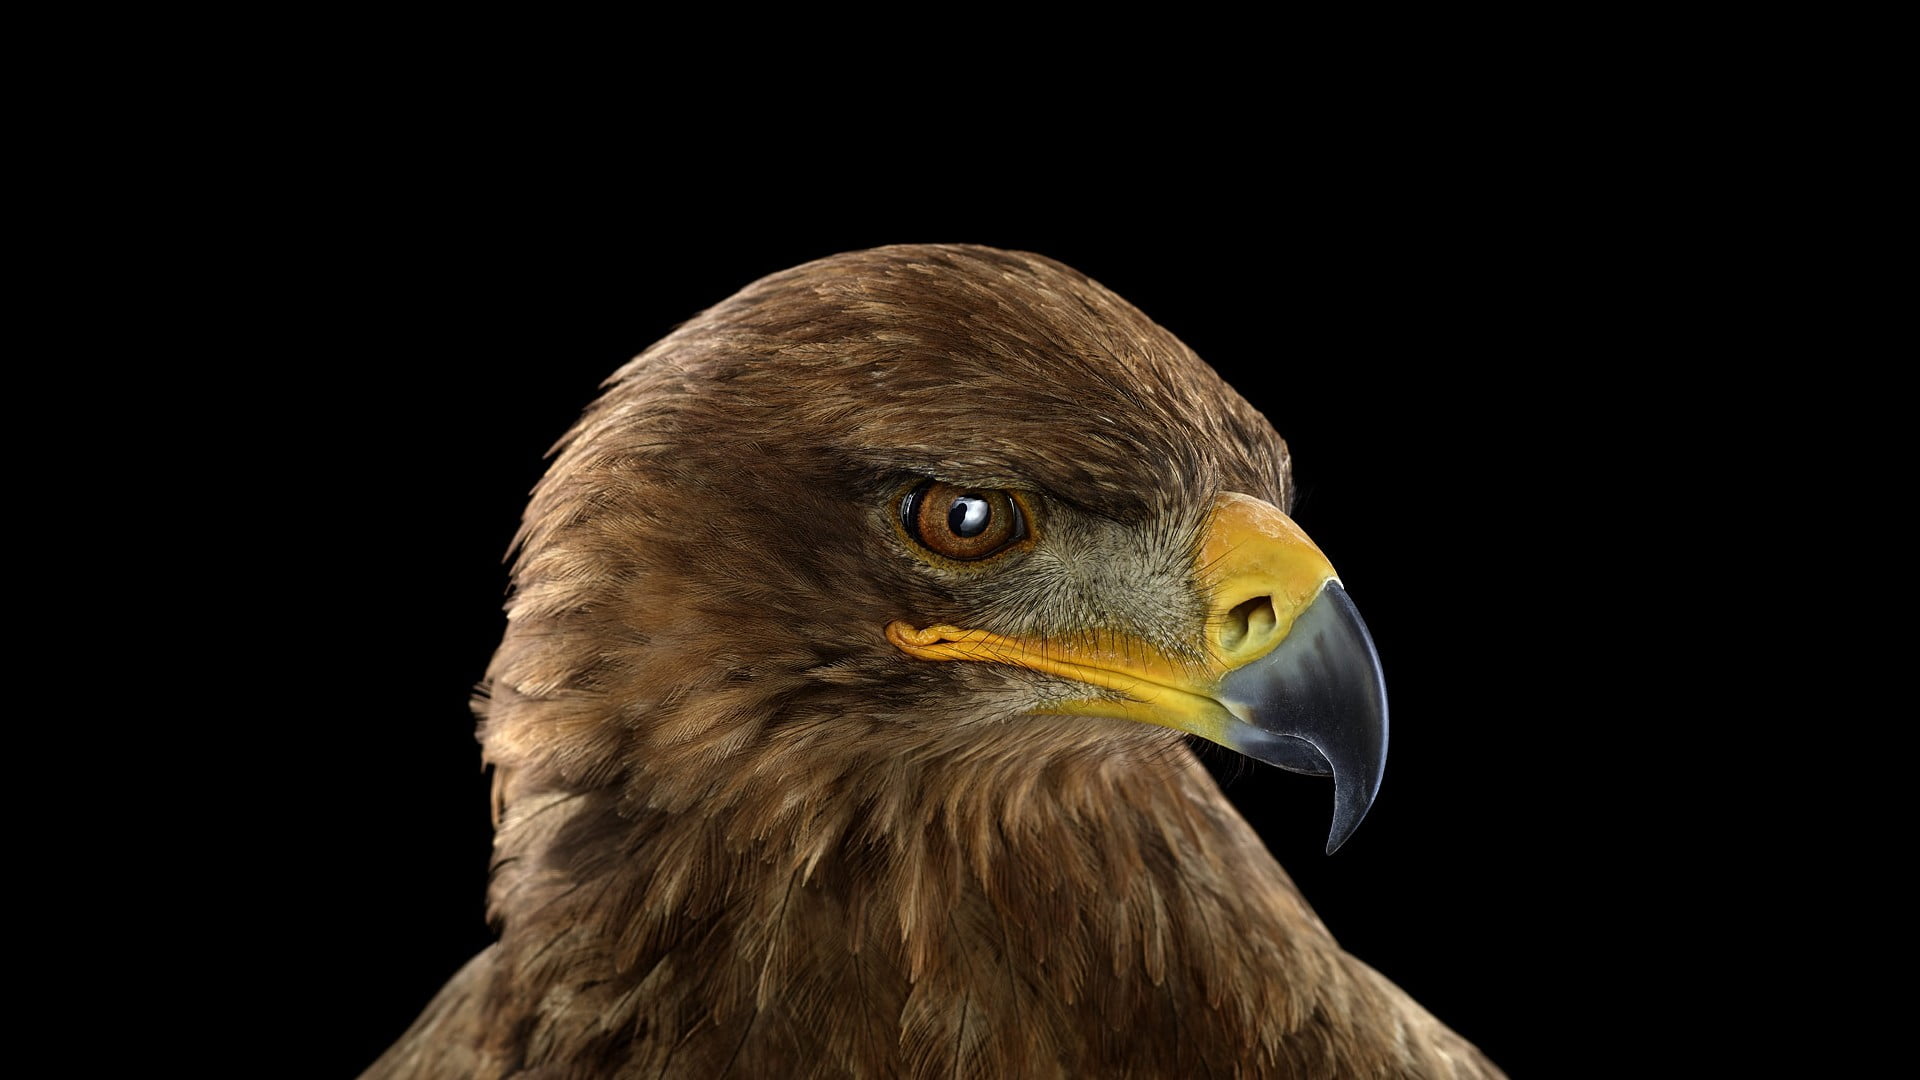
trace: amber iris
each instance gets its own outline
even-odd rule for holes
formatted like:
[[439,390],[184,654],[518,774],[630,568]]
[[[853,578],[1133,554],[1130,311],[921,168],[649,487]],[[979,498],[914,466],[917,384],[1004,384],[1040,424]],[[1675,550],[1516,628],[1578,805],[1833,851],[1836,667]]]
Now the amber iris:
[[987,558],[1025,537],[1024,521],[1017,504],[1006,491],[968,488],[931,480],[908,494],[902,505],[902,522],[911,538],[937,555],[962,562]]

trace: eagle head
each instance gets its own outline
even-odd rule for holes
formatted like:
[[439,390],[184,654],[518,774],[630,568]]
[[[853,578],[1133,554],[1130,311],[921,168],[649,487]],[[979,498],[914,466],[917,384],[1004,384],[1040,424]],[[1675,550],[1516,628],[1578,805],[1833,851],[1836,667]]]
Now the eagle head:
[[668,810],[732,808],[763,831],[814,824],[830,792],[885,789],[876,779],[955,762],[1012,786],[1054,762],[1097,761],[1109,769],[1199,736],[1287,770],[1333,775],[1337,801],[1328,851],[1352,834],[1379,788],[1386,746],[1386,702],[1373,646],[1330,563],[1285,513],[1292,497],[1287,446],[1263,417],[1174,336],[1088,277],[1043,257],[970,246],[892,246],[826,258],[761,280],[694,318],[623,367],[562,442],[519,531],[508,628],[482,691],[483,742],[504,790],[617,785],[629,801]]

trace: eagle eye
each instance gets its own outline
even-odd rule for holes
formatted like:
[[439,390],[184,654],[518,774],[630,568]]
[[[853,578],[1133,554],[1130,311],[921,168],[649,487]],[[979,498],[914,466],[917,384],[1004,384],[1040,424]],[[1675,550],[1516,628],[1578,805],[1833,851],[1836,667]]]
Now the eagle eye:
[[975,561],[997,553],[1026,537],[1026,523],[1019,504],[1007,491],[964,487],[930,480],[911,491],[901,503],[902,523],[910,539],[939,556],[959,561]]

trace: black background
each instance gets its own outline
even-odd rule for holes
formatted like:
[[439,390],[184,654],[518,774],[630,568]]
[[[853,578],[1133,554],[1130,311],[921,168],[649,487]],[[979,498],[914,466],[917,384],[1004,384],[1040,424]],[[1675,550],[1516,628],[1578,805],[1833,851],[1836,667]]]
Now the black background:
[[[1338,855],[1324,856],[1331,785],[1209,754],[1229,792],[1341,941],[1517,1074],[1567,1072],[1566,1046],[1591,1040],[1572,1004],[1623,959],[1595,916],[1617,904],[1619,822],[1640,796],[1589,782],[1621,759],[1615,723],[1647,691],[1622,675],[1618,632],[1642,586],[1637,540],[1611,509],[1636,481],[1633,446],[1661,427],[1659,412],[1622,396],[1631,292],[1608,269],[1625,222],[1515,195],[1391,183],[1219,198],[1191,189],[1100,204],[1058,188],[980,208],[950,202],[906,212],[754,195],[670,200],[603,174],[583,193],[560,171],[533,187],[448,172],[384,177],[352,198],[286,209],[312,215],[300,228],[261,236],[237,268],[261,302],[254,423],[217,437],[246,461],[210,453],[197,481],[238,503],[250,528],[226,580],[260,700],[257,720],[290,743],[259,796],[286,839],[263,857],[286,868],[258,901],[307,964],[313,1075],[353,1075],[396,1037],[448,976],[490,939],[482,917],[488,852],[487,789],[466,703],[503,628],[504,554],[544,454],[614,369],[682,320],[763,274],[834,252],[892,242],[964,241],[1042,252],[1090,274],[1182,337],[1268,416],[1294,450],[1299,520],[1338,567],[1377,641],[1392,698],[1392,745],[1384,787],[1366,822]],[[263,949],[259,986],[278,960]]]

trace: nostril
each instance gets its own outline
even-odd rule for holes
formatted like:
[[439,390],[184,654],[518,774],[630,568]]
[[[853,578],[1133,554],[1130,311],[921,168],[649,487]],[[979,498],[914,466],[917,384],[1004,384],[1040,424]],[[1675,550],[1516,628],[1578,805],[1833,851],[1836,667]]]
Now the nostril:
[[1227,614],[1220,636],[1220,643],[1225,650],[1234,651],[1245,645],[1258,643],[1271,634],[1277,623],[1277,619],[1270,596],[1262,595],[1246,600],[1232,608]]

